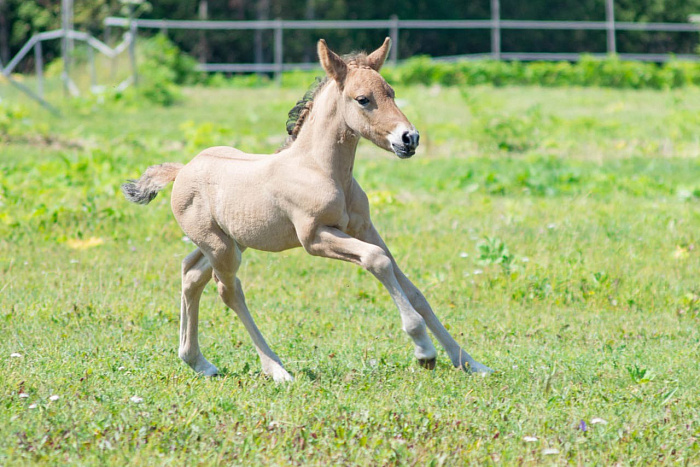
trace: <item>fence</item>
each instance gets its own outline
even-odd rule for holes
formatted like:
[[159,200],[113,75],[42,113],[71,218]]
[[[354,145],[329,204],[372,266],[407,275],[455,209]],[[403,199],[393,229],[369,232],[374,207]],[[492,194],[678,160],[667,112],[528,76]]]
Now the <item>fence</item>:
[[[4,68],[0,63],[0,72],[8,82],[19,89],[33,99],[52,112],[57,113],[56,109],[43,99],[43,62],[42,43],[46,41],[61,39],[65,50],[68,41],[72,40],[83,41],[88,44],[88,60],[91,73],[91,87],[97,86],[93,49],[111,58],[114,58],[128,48],[130,53],[133,75],[118,86],[124,88],[132,83],[136,74],[135,61],[134,36],[130,33],[125,34],[121,43],[113,49],[87,33],[66,29],[57,30],[44,32],[33,35],[29,40],[8,63]],[[16,66],[33,50],[34,52],[35,69],[37,80],[37,88],[36,92],[12,78],[12,73]],[[64,68],[62,77],[66,91],[77,95],[77,88],[68,75],[68,64],[64,60]],[[68,56],[64,49],[64,57]]]
[[[401,30],[491,30],[491,53],[441,57],[433,57],[439,60],[450,60],[476,58],[491,58],[497,60],[560,60],[577,61],[582,55],[577,53],[514,53],[501,51],[501,30],[589,30],[606,31],[606,54],[617,54],[615,35],[617,31],[700,32],[700,24],[686,23],[651,23],[615,22],[611,0],[606,0],[606,21],[525,21],[500,19],[500,0],[491,0],[492,17],[488,20],[401,20],[394,16],[388,20],[356,20],[322,21],[298,20],[232,21],[201,21],[136,19],[131,21],[125,18],[110,17],[104,22],[107,27],[128,27],[134,35],[141,29],[158,29],[164,31],[174,29],[197,30],[270,30],[274,32],[273,63],[200,63],[199,70],[207,72],[273,72],[278,75],[284,71],[295,69],[307,69],[316,67],[317,63],[284,63],[284,30],[364,29],[385,30],[392,39],[393,45],[389,59],[396,64],[399,54],[399,35]],[[674,58],[688,60],[700,60],[699,56],[691,54],[622,54],[617,55],[623,59],[662,62]]]
[[[50,107],[43,99],[43,65],[41,43],[46,40],[63,39],[63,58],[69,57],[65,49],[67,40],[82,40],[89,45],[89,59],[92,64],[92,49],[114,58],[128,47],[133,76],[119,86],[137,82],[135,55],[135,39],[139,29],[236,30],[266,30],[274,32],[273,63],[200,63],[199,70],[207,72],[274,72],[278,78],[285,71],[295,69],[309,69],[317,67],[317,63],[284,63],[284,30],[361,29],[386,30],[394,43],[388,60],[396,64],[399,56],[399,35],[401,30],[489,30],[491,39],[491,53],[434,58],[441,60],[450,60],[476,58],[491,58],[497,60],[560,60],[577,61],[582,55],[577,53],[514,53],[501,50],[501,30],[589,30],[606,32],[606,54],[617,54],[616,31],[700,32],[700,15],[692,15],[689,23],[650,23],[616,22],[614,18],[614,0],[606,0],[606,21],[535,21],[503,20],[500,16],[500,0],[491,0],[491,18],[486,20],[401,20],[395,16],[387,20],[292,21],[284,20],[246,21],[201,21],[155,20],[109,17],[104,21],[108,32],[111,27],[129,28],[121,44],[113,49],[90,35],[72,30],[64,17],[63,29],[35,34],[4,68],[0,65],[0,71],[10,82],[46,107]],[[11,73],[20,61],[34,48],[38,88],[36,93],[12,79]],[[622,54],[617,55],[623,59],[661,62],[674,58],[689,60],[699,60],[700,56],[689,54]],[[65,69],[63,76],[67,91],[74,87]]]

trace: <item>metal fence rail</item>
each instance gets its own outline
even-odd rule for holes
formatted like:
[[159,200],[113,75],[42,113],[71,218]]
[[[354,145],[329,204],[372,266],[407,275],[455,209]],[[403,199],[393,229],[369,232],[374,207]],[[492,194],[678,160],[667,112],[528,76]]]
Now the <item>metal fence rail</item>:
[[[482,58],[529,61],[534,60],[578,60],[583,55],[578,53],[544,53],[502,52],[501,47],[501,30],[594,30],[607,32],[607,55],[617,53],[615,35],[617,31],[696,32],[700,32],[700,25],[689,23],[651,23],[615,22],[611,6],[612,0],[606,0],[607,21],[529,21],[500,19],[500,0],[492,0],[492,18],[485,20],[401,20],[396,17],[386,20],[344,20],[322,21],[298,20],[231,21],[163,20],[139,19],[131,21],[126,18],[110,17],[105,20],[106,27],[128,27],[134,35],[138,29],[183,30],[271,30],[274,34],[274,63],[203,63],[198,66],[201,71],[212,72],[281,72],[294,69],[308,69],[317,67],[317,63],[284,63],[283,35],[285,30],[313,30],[356,29],[386,30],[394,43],[389,58],[393,64],[398,60],[400,30],[491,30],[491,53],[462,55],[458,57],[433,57],[438,60],[448,60]],[[623,54],[618,54],[621,59],[661,62],[675,58],[686,60],[700,60],[700,56],[692,54]],[[591,54],[595,56],[605,56],[605,54]]]
[[[59,112],[45,100],[43,94],[44,89],[43,60],[42,42],[58,39],[84,41],[88,46],[88,59],[91,72],[91,87],[97,86],[93,49],[110,58],[114,58],[129,47],[133,53],[134,36],[129,32],[125,34],[121,43],[114,48],[107,45],[89,34],[79,31],[61,29],[34,34],[4,68],[0,63],[0,72],[10,84],[16,87],[54,114]],[[11,74],[17,66],[33,49],[34,53],[35,70],[37,79],[37,87],[36,92],[14,79]],[[77,88],[70,78],[64,66],[62,77],[67,90],[74,95],[78,93]],[[120,84],[117,88],[124,88],[130,84],[136,75],[134,67],[132,76]],[[131,62],[135,65],[135,59]]]

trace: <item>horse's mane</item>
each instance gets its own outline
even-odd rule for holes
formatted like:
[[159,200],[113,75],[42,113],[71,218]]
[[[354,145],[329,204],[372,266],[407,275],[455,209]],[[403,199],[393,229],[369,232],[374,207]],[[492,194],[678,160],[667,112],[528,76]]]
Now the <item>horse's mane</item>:
[[313,105],[313,100],[320,91],[328,82],[328,77],[317,77],[302,97],[289,112],[286,124],[286,129],[289,136],[284,147],[289,146],[297,137],[306,118],[310,112]]
[[[286,124],[286,128],[288,136],[284,144],[278,151],[278,152],[290,146],[296,139],[306,119],[310,113],[313,106],[313,102],[316,97],[329,81],[328,76],[317,77],[302,97],[289,112]],[[366,53],[360,52],[347,55],[342,57],[348,66],[360,68],[368,66]]]

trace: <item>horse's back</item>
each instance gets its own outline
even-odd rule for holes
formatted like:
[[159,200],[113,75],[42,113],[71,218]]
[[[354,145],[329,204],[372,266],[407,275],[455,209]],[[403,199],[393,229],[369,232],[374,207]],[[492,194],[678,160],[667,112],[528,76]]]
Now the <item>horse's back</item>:
[[206,149],[199,153],[190,163],[193,163],[201,159],[219,160],[226,161],[236,161],[249,162],[258,161],[267,156],[263,155],[246,153],[236,148],[227,146],[214,146]]

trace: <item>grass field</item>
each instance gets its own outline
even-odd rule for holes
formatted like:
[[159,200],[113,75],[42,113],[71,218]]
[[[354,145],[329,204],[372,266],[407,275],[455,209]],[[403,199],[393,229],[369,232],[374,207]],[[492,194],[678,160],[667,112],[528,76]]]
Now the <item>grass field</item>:
[[307,464],[420,465],[501,464],[700,464],[700,112],[700,90],[624,91],[584,88],[397,88],[399,103],[421,133],[421,145],[415,158],[404,162],[363,142],[360,146],[355,175],[370,196],[374,220],[405,272],[422,288],[443,321],[471,355],[498,371],[486,379],[455,371],[442,350],[434,372],[419,368],[389,296],[369,274],[350,265],[310,257],[300,250],[274,254],[247,251],[240,273],[250,307],[262,332],[297,380],[281,386],[262,376],[249,336],[209,285],[203,297],[200,330],[203,352],[225,375],[212,379],[198,378],[177,356],[181,259],[192,250],[171,216],[167,190],[146,208],[126,203],[118,185],[156,162],[188,160],[207,145],[229,144],[250,152],[271,152],[283,141],[286,113],[305,90],[296,86],[185,90],[185,100],[174,108],[59,101],[64,116],[53,118],[2,85],[0,131],[0,465],[44,464],[117,465]]

